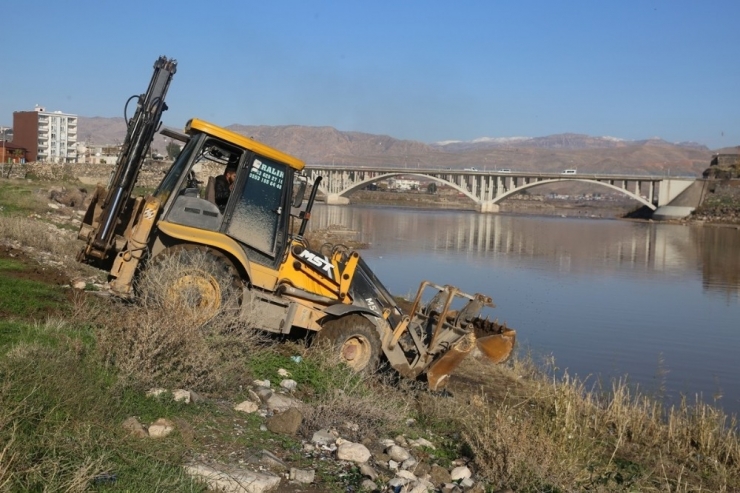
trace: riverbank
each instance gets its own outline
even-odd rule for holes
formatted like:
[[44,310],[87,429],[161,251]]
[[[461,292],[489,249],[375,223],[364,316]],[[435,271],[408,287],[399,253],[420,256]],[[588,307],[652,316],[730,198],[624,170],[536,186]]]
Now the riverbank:
[[[523,358],[495,367],[469,357],[449,385],[450,394],[440,396],[385,372],[361,379],[334,365],[325,353],[297,341],[254,338],[254,331],[209,331],[146,307],[119,303],[108,297],[103,274],[73,261],[80,246],[75,238],[81,211],[73,184],[31,180],[0,181],[0,235],[5,246],[0,255],[0,374],[0,450],[4,450],[0,482],[12,490],[51,489],[147,491],[153,483],[169,491],[206,491],[206,487],[183,472],[195,462],[220,470],[268,476],[273,491],[388,491],[395,485],[419,484],[428,491],[700,491],[740,491],[740,442],[735,421],[711,406],[692,401],[669,410],[619,381],[595,390],[570,377],[559,377]],[[362,462],[339,454],[344,442],[368,450]],[[190,403],[174,399],[176,389],[186,389]],[[146,396],[151,387],[167,389],[159,398]],[[279,386],[288,377],[298,384],[291,391]],[[276,400],[290,401],[290,408],[275,409]],[[160,430],[170,434],[155,439]]]

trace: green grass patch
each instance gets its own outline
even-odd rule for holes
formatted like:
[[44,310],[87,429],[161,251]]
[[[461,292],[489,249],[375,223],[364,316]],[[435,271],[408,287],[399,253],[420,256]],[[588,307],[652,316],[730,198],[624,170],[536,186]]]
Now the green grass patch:
[[[255,351],[247,360],[247,365],[254,377],[258,379],[268,379],[273,384],[277,384],[285,378],[290,378],[296,381],[301,388],[310,388],[316,395],[321,395],[335,388],[341,388],[349,382],[352,387],[358,387],[362,377],[355,374],[347,366],[334,366],[329,368],[322,362],[320,357],[316,358],[291,356],[284,355],[274,351]],[[280,368],[289,371],[290,377],[283,377],[278,374]]]
[[11,273],[21,272],[25,269],[21,263],[10,259],[0,259],[0,314],[13,317],[32,318],[63,311],[67,303],[62,289],[42,282],[20,278],[15,275],[7,275]]
[[115,374],[101,366],[90,335],[92,329],[58,324],[10,324],[6,322],[0,326],[5,350],[0,357],[0,443],[5,450],[0,472],[0,485],[10,491],[204,491],[203,487],[194,483],[184,475],[181,465],[186,453],[182,438],[177,432],[165,439],[140,439],[128,435],[120,425],[127,416],[136,415],[146,424],[160,417],[175,419],[195,413],[194,409],[166,398],[146,398],[140,392],[120,387]]

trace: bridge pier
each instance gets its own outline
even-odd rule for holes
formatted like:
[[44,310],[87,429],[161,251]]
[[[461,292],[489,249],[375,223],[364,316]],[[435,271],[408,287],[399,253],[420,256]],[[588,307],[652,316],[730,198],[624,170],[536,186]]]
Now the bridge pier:
[[338,194],[330,194],[332,193],[326,195],[326,205],[348,205],[351,201],[346,197],[341,196]]
[[500,210],[500,205],[490,202],[484,202],[476,206],[477,211],[483,213],[498,213]]

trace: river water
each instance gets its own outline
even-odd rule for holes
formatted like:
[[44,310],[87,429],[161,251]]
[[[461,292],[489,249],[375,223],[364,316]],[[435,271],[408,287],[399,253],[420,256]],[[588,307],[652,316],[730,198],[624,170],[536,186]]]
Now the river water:
[[683,394],[693,402],[696,395],[734,415],[740,412],[740,228],[689,226],[643,222],[493,214],[453,211],[427,211],[382,207],[317,205],[311,217],[312,229],[341,225],[360,232],[360,240],[371,244],[361,255],[392,293],[413,296],[422,280],[454,285],[469,293],[479,292],[492,296],[497,306],[489,313],[518,331],[518,351],[530,353],[538,363],[552,356],[558,369],[608,388],[612,380],[625,377],[643,392],[676,404]]

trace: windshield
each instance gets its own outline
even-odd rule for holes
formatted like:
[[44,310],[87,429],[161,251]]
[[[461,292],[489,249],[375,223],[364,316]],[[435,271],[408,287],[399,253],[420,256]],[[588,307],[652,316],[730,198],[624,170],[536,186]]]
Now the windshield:
[[188,168],[193,152],[199,145],[200,138],[194,137],[189,140],[156,190],[153,195],[163,203],[165,203],[179,182],[182,175]]

